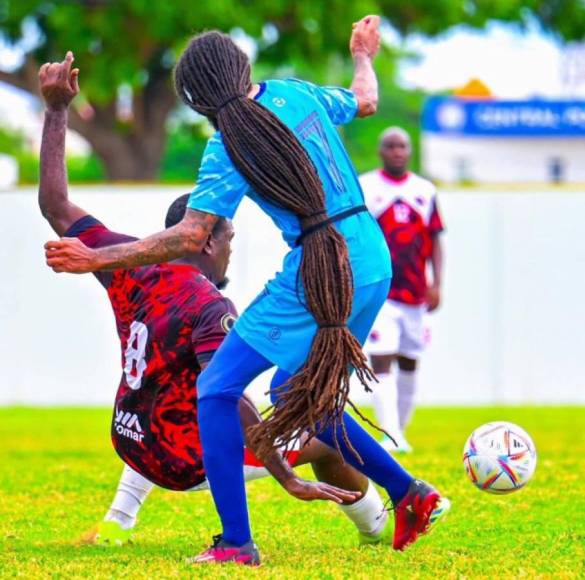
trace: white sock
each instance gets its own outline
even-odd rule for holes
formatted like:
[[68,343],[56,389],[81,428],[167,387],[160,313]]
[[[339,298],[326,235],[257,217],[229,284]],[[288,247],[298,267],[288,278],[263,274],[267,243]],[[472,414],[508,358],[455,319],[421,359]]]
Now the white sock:
[[397,435],[400,431],[398,411],[396,375],[391,373],[382,373],[377,375],[379,383],[370,383],[373,393],[373,402],[379,426],[391,435]]
[[399,370],[397,377],[398,407],[400,429],[403,432],[410,422],[414,409],[417,386],[418,371],[409,371]]
[[131,529],[136,523],[136,517],[144,501],[154,486],[152,483],[126,465],[123,470],[116,494],[112,503],[103,521],[115,521],[119,523],[123,529]]
[[339,507],[344,513],[354,524],[360,532],[367,535],[376,536],[380,535],[385,528],[388,518],[388,514],[385,509],[381,497],[373,484],[369,481],[369,486],[363,497],[353,504],[347,505],[339,505]]

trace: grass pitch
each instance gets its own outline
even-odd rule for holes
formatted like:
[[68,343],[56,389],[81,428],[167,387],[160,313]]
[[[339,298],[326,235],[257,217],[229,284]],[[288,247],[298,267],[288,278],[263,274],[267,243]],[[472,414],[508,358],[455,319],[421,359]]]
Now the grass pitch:
[[[0,408],[0,577],[51,578],[173,578],[177,577],[340,578],[438,578],[585,577],[585,495],[584,490],[585,408],[543,408],[419,409],[409,436],[416,453],[403,459],[405,466],[415,474],[437,485],[454,503],[448,519],[433,532],[402,554],[385,547],[358,548],[354,528],[332,504],[302,503],[287,496],[272,480],[257,481],[248,486],[254,534],[263,556],[263,567],[255,571],[232,566],[195,569],[184,564],[184,557],[197,553],[219,529],[208,493],[173,493],[156,489],[144,505],[137,528],[135,544],[125,548],[107,549],[78,544],[78,538],[102,517],[113,496],[122,465],[109,444],[109,410]],[[535,476],[528,488],[509,496],[494,496],[478,491],[466,480],[460,459],[464,440],[473,429],[488,420],[507,420],[520,424],[533,436],[540,457]]]

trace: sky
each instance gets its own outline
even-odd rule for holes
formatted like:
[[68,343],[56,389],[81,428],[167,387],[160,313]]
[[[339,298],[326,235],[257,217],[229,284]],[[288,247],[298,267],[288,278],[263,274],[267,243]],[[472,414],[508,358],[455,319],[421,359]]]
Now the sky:
[[[585,97],[585,48],[565,48],[551,36],[543,34],[535,25],[523,32],[513,25],[493,24],[489,25],[483,32],[460,26],[435,39],[431,40],[418,36],[410,37],[403,46],[406,50],[420,54],[420,58],[410,62],[404,62],[401,67],[399,81],[405,86],[421,88],[431,92],[460,87],[472,78],[477,77],[487,85],[495,96],[501,98],[520,99],[538,96],[553,98],[566,97]],[[576,69],[581,71],[576,76]]]
[[[460,87],[473,77],[480,78],[491,90],[496,97],[518,99],[540,96],[549,98],[570,97],[585,98],[585,49],[573,52],[572,60],[566,56],[568,52],[552,36],[543,34],[535,26],[522,33],[516,26],[492,23],[483,31],[476,31],[460,26],[435,39],[431,40],[418,36],[411,36],[404,42],[391,32],[384,38],[390,43],[400,45],[409,52],[419,55],[414,59],[407,59],[400,65],[399,80],[403,86],[420,88],[432,92]],[[38,131],[40,120],[38,104],[31,98],[0,83],[0,121],[24,129],[26,133]],[[0,68],[7,69],[16,64],[18,56],[8,49],[0,45]],[[583,70],[573,84],[565,82],[568,62]]]

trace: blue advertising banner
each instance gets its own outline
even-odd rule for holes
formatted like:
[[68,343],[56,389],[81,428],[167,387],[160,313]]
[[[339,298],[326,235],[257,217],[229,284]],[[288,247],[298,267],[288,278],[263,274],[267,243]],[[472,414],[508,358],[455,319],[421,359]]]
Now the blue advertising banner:
[[451,97],[432,97],[427,100],[423,109],[422,122],[423,131],[435,133],[468,136],[479,136],[508,137],[512,136],[531,137],[559,137],[564,136],[585,137],[585,101],[567,101],[531,100],[524,101],[470,100]]

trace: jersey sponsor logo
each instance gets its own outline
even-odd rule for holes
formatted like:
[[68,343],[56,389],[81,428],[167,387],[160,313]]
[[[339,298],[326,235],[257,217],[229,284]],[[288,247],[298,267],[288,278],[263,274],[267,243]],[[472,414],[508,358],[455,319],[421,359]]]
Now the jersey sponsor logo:
[[409,206],[403,203],[399,202],[393,207],[394,213],[394,218],[397,223],[408,223],[410,220],[410,210]]
[[274,328],[271,328],[268,334],[269,339],[273,341],[277,341],[281,338],[282,334],[282,330],[281,329],[277,327],[272,327]]
[[227,335],[233,327],[236,321],[236,317],[232,314],[231,313],[227,313],[222,316],[220,323],[222,328]]
[[465,126],[467,118],[467,114],[464,107],[456,103],[448,102],[439,107],[436,113],[437,120],[440,127],[449,130],[460,130]]
[[115,426],[115,431],[120,435],[128,438],[140,443],[142,443],[144,437],[144,433],[139,421],[137,414],[123,411],[116,408],[116,414],[114,422]]

